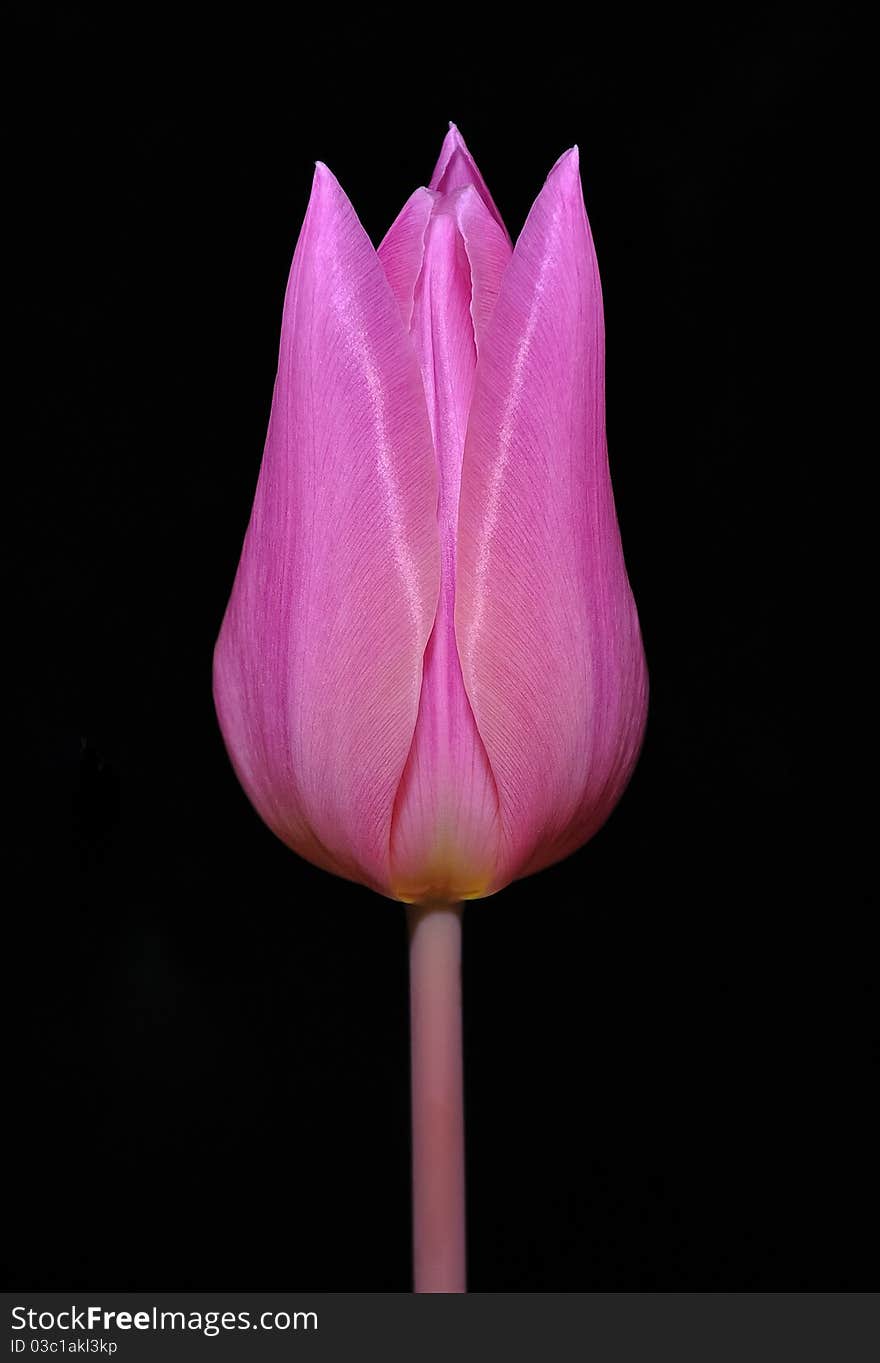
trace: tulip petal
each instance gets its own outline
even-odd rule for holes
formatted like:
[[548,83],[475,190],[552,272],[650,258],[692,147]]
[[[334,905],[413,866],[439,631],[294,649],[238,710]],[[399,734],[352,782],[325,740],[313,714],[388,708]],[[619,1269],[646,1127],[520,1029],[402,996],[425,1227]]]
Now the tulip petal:
[[507,237],[506,227],[482,176],[457,127],[451,122],[442,146],[441,152],[429,185],[430,189],[446,194],[473,184],[495,221]]
[[278,374],[255,502],[232,595],[215,653],[215,696],[221,727],[238,776],[261,816],[287,844],[318,864],[389,894],[390,825],[395,793],[408,755],[418,710],[424,649],[433,626],[439,587],[437,473],[419,368],[385,273],[347,198],[330,172],[319,163],[286,294]]
[[407,332],[411,326],[416,285],[423,265],[426,234],[438,195],[427,189],[419,188],[412,194],[378,248],[377,252],[399,307]]
[[466,250],[471,275],[471,312],[476,350],[480,353],[488,324],[495,308],[503,277],[511,258],[512,250],[507,234],[488,213],[485,204],[474,186],[467,186],[451,194],[449,210],[453,213]]
[[595,832],[620,796],[636,760],[645,721],[647,681],[636,611],[625,569],[607,461],[604,412],[604,337],[599,276],[581,192],[576,149],[559,160],[531,211],[506,272],[480,355],[463,462],[459,513],[455,626],[465,685],[498,791],[503,844],[494,888],[566,856]]
[[441,546],[441,585],[436,619],[426,652],[418,720],[393,817],[391,851],[393,884],[399,897],[411,901],[468,899],[483,894],[494,879],[500,836],[497,793],[463,684],[454,631],[455,553],[460,472],[478,345],[494,306],[511,252],[510,243],[472,182],[445,192],[421,190],[409,200],[378,250],[410,330],[421,368],[440,479],[438,517]]
[[496,790],[463,685],[454,632],[455,540],[460,471],[476,358],[471,308],[471,280],[467,254],[453,214],[444,212],[432,218],[427,234],[424,264],[416,287],[413,339],[419,357],[440,476],[438,515],[441,546],[441,584],[436,620],[426,652],[420,705],[412,746],[397,798],[392,828],[391,857],[393,883],[397,896],[411,902],[457,901],[483,894],[493,879],[498,839]]
[[512,255],[509,239],[491,216],[474,186],[467,186],[447,196],[437,195],[426,189],[417,190],[408,201],[378,248],[378,254],[408,330],[412,330],[416,291],[424,265],[429,227],[433,216],[451,215],[458,229],[467,258],[467,279],[464,287],[468,290],[473,340],[478,353],[497,300],[502,278]]
[[448,193],[422,189],[413,194],[381,244],[378,252],[419,358],[440,479],[438,518],[441,547],[441,586],[436,618],[425,656],[419,712],[412,745],[395,804],[391,842],[392,881],[396,895],[408,901],[459,900],[482,895],[493,879],[499,837],[497,793],[463,684],[454,631],[455,544],[461,464],[479,342],[494,307],[512,248],[475,185],[470,181]]

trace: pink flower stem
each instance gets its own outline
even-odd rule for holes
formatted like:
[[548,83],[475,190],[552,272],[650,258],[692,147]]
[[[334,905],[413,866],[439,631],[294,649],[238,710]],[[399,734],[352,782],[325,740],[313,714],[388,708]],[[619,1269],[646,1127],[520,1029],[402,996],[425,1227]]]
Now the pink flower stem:
[[411,1037],[413,1215],[414,1289],[416,1293],[465,1292],[465,1191],[461,995],[461,905],[409,906]]

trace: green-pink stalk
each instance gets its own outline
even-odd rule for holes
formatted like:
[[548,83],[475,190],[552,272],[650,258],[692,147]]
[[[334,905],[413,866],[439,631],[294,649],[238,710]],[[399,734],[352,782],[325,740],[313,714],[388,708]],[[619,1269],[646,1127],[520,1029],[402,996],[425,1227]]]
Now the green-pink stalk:
[[465,1190],[461,986],[461,905],[409,907],[411,1035],[413,1234],[414,1288],[416,1293],[466,1292],[465,1247]]

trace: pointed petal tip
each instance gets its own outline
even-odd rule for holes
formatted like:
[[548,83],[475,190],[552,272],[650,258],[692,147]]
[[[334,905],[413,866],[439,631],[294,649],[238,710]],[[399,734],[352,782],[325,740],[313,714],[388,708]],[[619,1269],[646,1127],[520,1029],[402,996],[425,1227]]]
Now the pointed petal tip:
[[450,121],[448,130],[444,138],[439,157],[429,184],[430,190],[450,193],[469,184],[474,185],[495,220],[509,239],[509,234],[484,180],[456,124]]
[[551,170],[550,175],[558,173],[566,173],[569,178],[573,178],[579,174],[579,146],[575,144],[560,155]]
[[312,183],[312,194],[314,194],[323,187],[332,187],[337,185],[335,177],[324,162],[316,160],[314,164],[314,171]]
[[579,150],[576,144],[561,154],[546,178],[545,189],[552,189],[566,197],[583,200],[583,193],[580,173]]
[[316,159],[311,189],[311,200],[318,204],[326,205],[348,203],[348,197],[332,170],[322,161]]
[[462,137],[454,121],[449,121],[447,131],[444,136],[441,148],[439,164],[448,162],[455,150],[467,150]]

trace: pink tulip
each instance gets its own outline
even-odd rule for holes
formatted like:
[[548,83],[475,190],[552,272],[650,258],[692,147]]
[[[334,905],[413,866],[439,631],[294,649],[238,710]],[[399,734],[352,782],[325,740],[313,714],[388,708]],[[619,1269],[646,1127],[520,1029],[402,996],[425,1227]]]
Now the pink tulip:
[[286,294],[278,369],[267,441],[242,557],[215,653],[214,690],[220,725],[238,777],[262,818],[290,847],[315,864],[406,902],[455,902],[485,896],[568,855],[593,835],[617,803],[636,761],[646,715],[647,681],[637,616],[625,569],[607,463],[604,414],[604,344],[599,278],[573,148],[554,166],[513,251],[498,212],[457,130],[451,128],[430,185],[413,194],[376,252],[331,171],[319,163]]
[[[636,611],[625,569],[607,462],[604,402],[604,336],[599,276],[579,181],[577,149],[559,158],[536,201],[514,249],[465,142],[452,126],[429,188],[414,192],[376,252],[336,180],[320,162],[289,278],[269,431],[241,561],[215,653],[214,692],[220,724],[237,775],[261,817],[285,843],[317,865],[410,904],[432,909],[487,895],[572,853],[601,826],[619,799],[638,756],[647,708],[647,678]],[[459,1106],[448,1096],[461,1084],[457,1010],[436,978],[452,979],[458,957],[457,912],[412,912],[414,1107],[436,1115],[414,1128],[415,1179],[428,1209],[416,1224],[416,1267],[426,1291],[463,1287],[463,1219],[438,1231],[444,1207],[463,1201]]]

